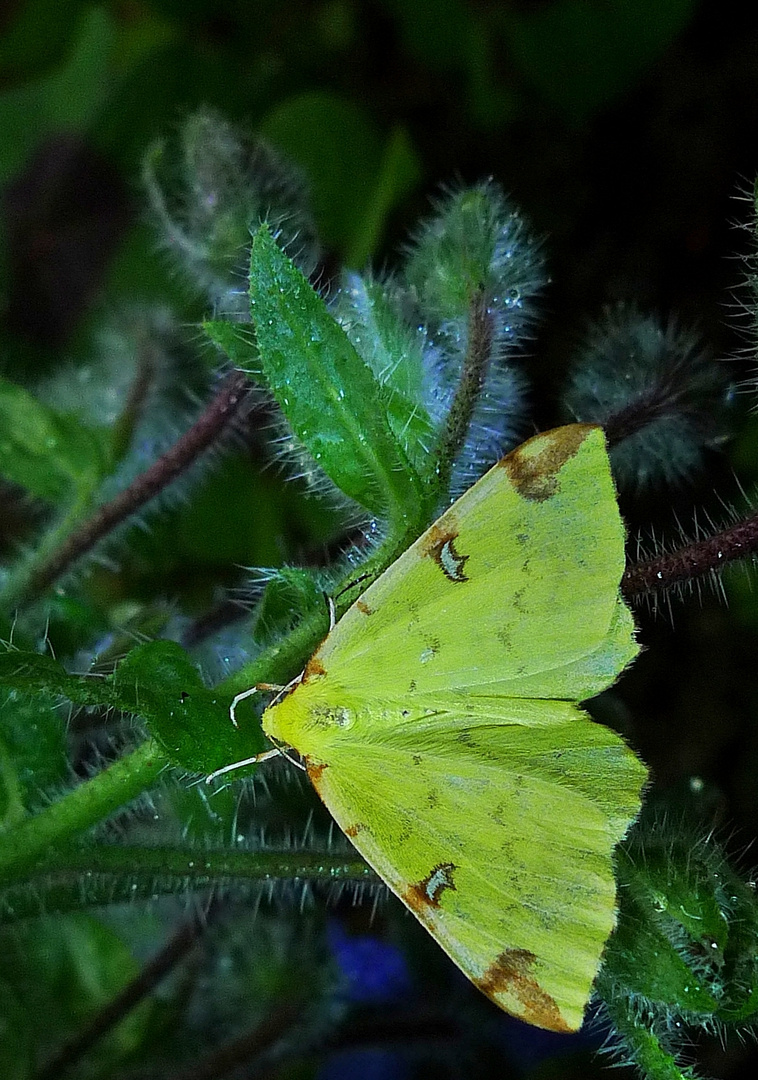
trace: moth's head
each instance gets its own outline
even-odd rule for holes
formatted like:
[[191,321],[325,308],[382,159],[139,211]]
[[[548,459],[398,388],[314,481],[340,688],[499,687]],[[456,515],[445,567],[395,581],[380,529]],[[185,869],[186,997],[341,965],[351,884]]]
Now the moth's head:
[[318,757],[333,740],[351,729],[355,723],[356,713],[342,694],[336,693],[333,684],[327,689],[320,678],[310,678],[298,684],[283,698],[265,710],[262,723],[264,731],[273,741],[287,744],[305,756],[314,755]]

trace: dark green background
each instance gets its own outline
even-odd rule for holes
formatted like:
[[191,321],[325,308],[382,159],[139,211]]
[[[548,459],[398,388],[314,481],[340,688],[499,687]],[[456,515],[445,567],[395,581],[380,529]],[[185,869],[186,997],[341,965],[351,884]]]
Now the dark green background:
[[[57,367],[87,356],[102,313],[128,303],[166,301],[190,324],[205,314],[202,302],[177,283],[145,223],[138,179],[141,157],[152,140],[175,131],[188,111],[208,105],[289,153],[307,176],[325,250],[322,281],[342,264],[388,266],[441,183],[475,181],[490,174],[503,183],[542,237],[552,280],[528,361],[536,425],[556,422],[562,374],[586,322],[620,299],[696,328],[735,385],[755,374],[748,318],[734,301],[749,302],[743,257],[754,250],[751,224],[751,189],[758,165],[758,9],[729,0],[522,0],[497,3],[457,0],[296,3],[149,0],[107,4],[40,0],[5,5],[0,14],[0,182],[3,186],[0,286],[0,371],[28,387]],[[647,651],[627,683],[636,738],[663,788],[674,791],[694,775],[704,778],[718,824],[730,829],[738,852],[758,833],[758,664],[758,607],[742,576],[729,580],[730,608],[711,596],[672,601],[673,613],[639,611]],[[231,563],[270,564],[331,537],[321,517],[293,509],[281,485],[266,474],[251,487],[250,461],[235,459],[217,482],[171,519],[171,546],[159,531],[103,586],[119,602],[165,594],[196,610],[207,597],[208,583],[227,583]],[[712,455],[706,472],[681,491],[624,496],[631,529],[672,528],[672,503],[687,528],[694,508],[739,500],[731,467],[749,488],[758,475],[756,431],[749,396],[737,399],[726,459]],[[3,493],[0,538],[6,550],[31,533],[35,514],[15,488]],[[727,1077],[749,1072],[752,1048],[735,1044],[724,1054],[715,1042],[704,1047],[704,1069]],[[220,538],[216,526],[219,504],[235,507],[233,521]]]

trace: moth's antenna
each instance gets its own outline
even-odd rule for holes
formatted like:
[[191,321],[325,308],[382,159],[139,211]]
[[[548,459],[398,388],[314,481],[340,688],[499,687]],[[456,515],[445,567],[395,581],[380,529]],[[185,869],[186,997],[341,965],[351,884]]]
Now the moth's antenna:
[[283,686],[279,684],[259,683],[252,687],[236,695],[231,702],[229,710],[231,720],[235,727],[239,727],[236,720],[236,710],[238,705],[241,701],[251,697],[259,691],[276,691],[275,696],[269,704],[274,706],[288,692],[302,681],[304,672],[301,672],[288,683]]
[[231,720],[234,726],[238,727],[236,719],[236,710],[238,705],[241,701],[253,696],[259,691],[277,691],[277,698],[283,691],[289,687],[283,687],[279,684],[259,683],[234,696],[229,708],[229,712]]
[[363,581],[370,577],[369,573],[364,573],[349,581],[336,595],[337,597],[341,596],[346,592],[360,584]]

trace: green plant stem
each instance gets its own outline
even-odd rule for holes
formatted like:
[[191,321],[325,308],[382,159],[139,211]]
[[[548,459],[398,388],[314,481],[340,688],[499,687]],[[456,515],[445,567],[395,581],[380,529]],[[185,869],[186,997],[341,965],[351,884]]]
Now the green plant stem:
[[79,833],[106,819],[110,814],[146,790],[169,764],[168,758],[153,739],[143,744],[90,779],[81,783],[48,807],[0,834],[0,882],[13,882],[34,868],[44,856]]
[[70,569],[118,526],[140,510],[190,467],[219,437],[236,415],[247,394],[249,385],[244,374],[234,372],[224,380],[213,399],[191,427],[155,462],[109,502],[100,506],[88,517],[89,501],[78,504],[50,532],[32,558],[26,561],[12,577],[0,598],[0,610],[11,611],[41,594]]
[[696,1074],[688,1067],[680,1068],[673,1054],[662,1045],[656,1033],[649,1023],[634,1016],[631,1005],[627,999],[623,998],[604,1003],[615,1030],[616,1056],[620,1064],[634,1063],[646,1080],[696,1080]]
[[290,850],[279,851],[211,850],[194,851],[179,847],[110,844],[97,842],[85,846],[71,846],[66,850],[51,855],[36,871],[42,876],[61,872],[126,875],[142,875],[154,882],[156,873],[180,878],[186,883],[189,879],[198,890],[219,880],[232,880],[269,883],[273,881],[298,879],[316,882],[331,882],[346,880],[375,880],[375,874],[359,856]]
[[22,882],[0,890],[0,925],[52,913],[59,913],[129,901],[154,899],[159,896],[201,893],[218,886],[263,887],[267,896],[269,888],[279,882],[293,882],[350,887],[376,884],[376,875],[361,858],[348,854],[287,851],[189,851],[185,848],[162,846],[154,847],[93,843],[86,846],[70,845],[49,855]]

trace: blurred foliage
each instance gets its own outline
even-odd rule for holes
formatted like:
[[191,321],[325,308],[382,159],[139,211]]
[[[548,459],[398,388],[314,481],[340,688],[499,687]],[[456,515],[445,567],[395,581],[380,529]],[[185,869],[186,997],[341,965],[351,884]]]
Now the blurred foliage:
[[[532,421],[541,428],[559,419],[556,394],[590,318],[623,300],[696,326],[716,356],[735,356],[726,377],[737,386],[755,375],[725,304],[747,272],[728,257],[750,254],[754,241],[728,224],[750,214],[731,202],[741,177],[756,176],[758,14],[735,1],[565,0],[296,1],[184,0],[15,0],[0,12],[0,472],[3,478],[0,548],[8,559],[28,550],[56,506],[78,514],[119,491],[177,439],[209,394],[219,354],[200,340],[199,322],[222,315],[158,247],[138,181],[145,154],[199,109],[237,122],[295,165],[296,182],[308,188],[316,233],[324,244],[317,270],[325,285],[340,267],[395,266],[397,250],[440,182],[501,181],[544,240],[551,284],[532,362]],[[570,1041],[521,1028],[465,987],[434,945],[389,906],[370,922],[375,893],[326,886],[282,885],[288,867],[243,888],[232,862],[202,871],[204,852],[225,840],[242,855],[265,850],[267,830],[286,835],[317,862],[350,858],[330,837],[326,816],[295,781],[282,781],[286,800],[257,784],[255,798],[168,783],[97,836],[129,843],[71,879],[38,878],[23,897],[8,893],[4,914],[44,893],[56,913],[2,930],[0,1076],[28,1080],[128,982],[213,882],[221,882],[224,912],[213,922],[202,962],[195,956],[78,1062],[71,1076],[179,1075],[219,1044],[246,1038],[273,1076],[442,1076],[599,1076],[592,1032]],[[268,452],[269,402],[256,400],[219,461],[143,512],[88,569],[27,615],[2,612],[1,635],[26,653],[54,652],[67,679],[89,670],[106,676],[127,652],[149,694],[179,699],[174,728],[154,732],[189,769],[207,765],[208,749],[184,740],[186,712],[194,707],[216,723],[223,712],[183,659],[133,647],[159,635],[189,642],[203,675],[218,679],[277,641],[294,606],[324,621],[318,580],[286,565],[323,569],[351,540],[354,523],[343,506],[307,497],[306,475],[285,482]],[[758,832],[757,613],[754,586],[740,568],[725,576],[729,610],[706,590],[700,603],[673,599],[675,619],[638,611],[646,651],[625,683],[626,714],[611,719],[632,729],[666,796],[666,813],[730,828],[736,860]],[[9,827],[94,771],[135,735],[120,713],[95,709],[109,698],[63,705],[49,664],[36,683],[47,698],[4,692],[0,702],[0,820]],[[730,470],[750,489],[758,478],[757,423],[734,406],[727,458],[709,448],[692,479],[673,489],[623,493],[632,534],[697,533],[696,516],[723,518],[722,502],[740,504]],[[749,1071],[752,1049],[701,1039],[701,1071],[728,1078]],[[192,840],[191,857],[161,867],[149,861],[150,827],[159,815],[165,838]],[[252,617],[243,565],[267,568],[254,593],[264,598]],[[228,756],[240,745],[230,728]],[[122,903],[132,895],[153,905]]]

